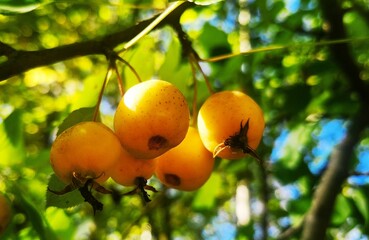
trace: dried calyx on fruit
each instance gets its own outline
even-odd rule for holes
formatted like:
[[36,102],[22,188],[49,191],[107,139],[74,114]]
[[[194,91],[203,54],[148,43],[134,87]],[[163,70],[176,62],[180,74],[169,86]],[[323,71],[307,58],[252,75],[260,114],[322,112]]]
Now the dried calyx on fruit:
[[119,159],[121,151],[121,146],[119,141],[114,132],[102,123],[92,122],[81,122],[67,129],[57,136],[51,147],[50,158],[51,165],[57,177],[66,184],[65,188],[59,191],[49,188],[48,190],[53,193],[58,195],[62,195],[72,191],[78,189],[85,201],[93,207],[94,213],[98,210],[102,210],[102,205],[91,193],[92,189],[102,193],[112,193],[99,184],[104,182],[110,177],[107,173],[109,169],[113,167]]
[[75,173],[83,178],[93,178],[97,182],[102,183],[106,181],[110,176],[106,173],[108,169],[115,165],[119,159],[121,151],[121,146],[117,137],[111,129],[99,122],[94,122],[81,122],[67,129],[57,136],[51,147],[50,158],[51,165],[57,177],[66,184],[70,184],[75,176],[73,174]]
[[223,91],[214,94],[209,97],[200,108],[197,121],[199,133],[202,141],[205,147],[216,156],[227,159],[239,159],[244,157],[248,154],[260,160],[255,151],[261,140],[265,126],[263,112],[259,105],[249,96],[242,92],[238,91]]
[[261,163],[261,159],[260,158],[254,149],[253,149],[248,145],[247,134],[249,127],[249,122],[249,118],[244,126],[242,121],[241,120],[240,126],[240,130],[223,141],[225,142],[218,144],[220,145],[216,146],[213,152],[213,157],[215,157],[226,148],[230,148],[232,152],[237,152],[241,150],[243,151],[241,152],[248,154],[254,158],[260,163]]
[[103,208],[103,204],[96,199],[92,194],[92,189],[96,190],[98,192],[105,194],[111,194],[112,192],[99,184],[92,178],[85,178],[81,176],[77,173],[73,171],[73,175],[72,182],[69,184],[63,189],[59,191],[53,190],[49,188],[48,187],[48,191],[58,195],[62,195],[75,190],[78,189],[85,201],[89,203],[92,207],[95,215],[96,211],[101,211]]
[[137,194],[141,196],[144,203],[145,204],[151,201],[150,196],[147,192],[148,191],[157,192],[157,190],[153,187],[149,185],[147,185],[147,181],[145,178],[141,177],[137,177],[135,180],[135,183],[136,187],[132,190],[126,193],[122,194],[122,196],[132,195]]

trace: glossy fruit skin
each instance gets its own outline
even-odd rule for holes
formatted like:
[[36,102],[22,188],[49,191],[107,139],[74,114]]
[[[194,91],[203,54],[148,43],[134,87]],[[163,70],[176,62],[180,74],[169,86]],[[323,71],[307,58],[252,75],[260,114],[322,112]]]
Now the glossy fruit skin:
[[213,169],[214,163],[214,159],[211,152],[208,151],[204,146],[199,136],[197,129],[193,127],[189,127],[186,137],[178,146],[170,150],[157,158],[156,159],[156,168],[155,173],[159,180],[165,185],[172,188],[185,191],[193,191],[201,187],[209,178]]
[[125,94],[118,105],[114,120],[114,126],[115,132],[124,148],[135,157],[151,159],[160,155],[179,144],[185,137],[189,124],[190,115],[188,106],[185,98],[181,92],[171,83],[161,80],[149,80],[140,83],[130,88]]
[[112,130],[103,124],[98,122],[81,122],[67,129],[56,138],[52,146],[50,154],[50,159],[51,165],[56,175],[66,184],[70,184],[72,181],[73,172],[78,173],[81,177],[88,178],[94,178],[97,182],[101,183],[107,180],[110,177],[105,173],[109,169],[119,160],[121,148],[120,142]]
[[[262,137],[265,125],[262,109],[259,106],[251,97],[240,91],[224,91],[213,94],[209,97],[200,108],[197,122],[200,136],[205,146],[209,151],[213,152],[216,147],[229,137],[240,131],[240,127],[241,121],[244,125],[249,118],[249,128],[247,132],[247,143],[249,147],[255,150],[258,146]],[[246,154],[240,149],[235,149],[227,148],[218,154],[219,157],[229,159],[238,159],[244,157]]]
[[130,154],[122,147],[121,155],[119,160],[108,172],[112,179],[117,183],[124,186],[134,186],[137,184],[136,179],[140,177],[149,180],[154,173],[155,169],[155,159],[139,159],[134,157]]
[[8,200],[4,195],[0,193],[0,236],[4,233],[11,219],[12,213],[9,201]]

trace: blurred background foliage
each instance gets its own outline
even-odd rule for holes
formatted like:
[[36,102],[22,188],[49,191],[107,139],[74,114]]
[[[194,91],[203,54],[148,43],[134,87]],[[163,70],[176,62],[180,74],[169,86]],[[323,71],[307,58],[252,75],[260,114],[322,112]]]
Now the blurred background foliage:
[[[0,190],[12,200],[13,220],[2,237],[12,239],[251,239],[277,239],[286,229],[297,229],[288,239],[298,239],[301,223],[313,200],[313,194],[333,148],[346,134],[347,123],[359,108],[360,100],[355,92],[351,91],[348,82],[330,54],[327,44],[316,44],[325,40],[327,27],[317,0],[281,0],[275,1],[233,0],[229,1],[198,1],[203,5],[186,10],[181,18],[181,24],[193,43],[194,48],[201,58],[207,59],[231,53],[236,53],[272,46],[283,46],[278,49],[234,56],[217,62],[202,62],[201,66],[216,91],[227,89],[242,89],[255,99],[263,108],[267,122],[264,137],[258,153],[269,165],[265,172],[250,158],[234,161],[218,159],[212,176],[202,188],[194,192],[181,192],[164,188],[154,177],[150,183],[160,191],[151,195],[152,202],[144,207],[137,196],[124,197],[97,196],[104,204],[104,210],[94,215],[88,203],[69,209],[45,208],[45,196],[48,180],[52,170],[49,164],[49,150],[59,125],[72,110],[95,105],[108,65],[104,56],[83,56],[32,70],[0,82]],[[102,0],[94,1],[10,0],[0,2],[0,41],[20,50],[35,50],[55,47],[101,37],[124,29],[159,13],[170,4],[164,0]],[[191,68],[174,30],[167,26],[151,32],[121,56],[132,65],[142,79],[160,78],[171,82],[180,88],[191,105],[193,98],[193,84]],[[369,179],[364,175],[355,174],[347,179],[335,204],[335,210],[327,234],[327,239],[369,239]],[[369,80],[369,42],[361,39],[369,37],[369,2],[364,0],[339,1],[345,13],[343,19],[352,56],[361,68],[360,77],[367,85]],[[111,128],[114,111],[120,98],[115,78],[106,87],[101,107],[101,120]],[[369,132],[367,131],[356,148],[352,163],[352,171],[367,173],[369,169]],[[126,89],[138,82],[127,66],[117,63],[125,82]],[[198,107],[209,95],[203,77],[198,72]],[[126,190],[108,181],[107,188]],[[0,63],[6,61],[5,56],[0,56]]]

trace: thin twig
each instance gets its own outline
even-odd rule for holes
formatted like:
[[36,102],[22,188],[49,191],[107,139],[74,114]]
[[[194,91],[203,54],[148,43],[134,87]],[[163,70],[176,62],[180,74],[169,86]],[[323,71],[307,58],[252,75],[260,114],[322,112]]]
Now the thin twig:
[[122,79],[116,64],[114,61],[114,70],[116,74],[117,78],[118,86],[119,91],[121,96],[123,96],[125,92],[124,84],[123,83],[123,79]]
[[186,2],[184,1],[178,1],[169,6],[169,7],[158,16],[144,29],[127,43],[124,46],[122,50],[118,51],[118,53],[120,53],[127,50],[128,49],[151,31],[162,21],[163,21],[165,17],[166,17],[177,8],[184,3]]
[[134,220],[121,232],[122,236],[122,237],[126,237],[133,226],[137,225],[142,219],[143,218],[147,216],[147,214],[148,214],[160,205],[162,200],[167,197],[164,195],[166,194],[165,189],[164,191],[160,191],[152,201],[148,204],[144,206],[142,210],[140,215]]
[[93,121],[97,121],[99,112],[100,106],[102,99],[105,88],[112,74],[112,72],[114,68],[114,62],[110,61],[109,64],[107,72],[104,78],[104,80],[101,89],[99,93],[97,102],[95,108],[94,114],[93,117]]
[[362,172],[354,171],[350,173],[349,172],[349,176],[369,176],[369,172]]
[[294,236],[301,232],[302,230],[303,224],[303,220],[299,225],[295,226],[292,226],[281,233],[276,239],[279,240],[286,240],[290,239]]
[[116,58],[123,63],[132,71],[136,78],[137,78],[138,82],[142,82],[142,81],[138,73],[131,64],[122,58],[118,56]]
[[239,56],[248,55],[262,52],[266,52],[285,49],[301,48],[308,47],[314,47],[340,44],[361,41],[365,41],[369,40],[369,37],[363,37],[361,38],[350,38],[331,40],[324,41],[318,42],[298,43],[294,43],[283,45],[276,45],[257,48],[242,52],[236,53],[231,53],[217,56],[205,59],[201,58],[200,61],[207,62],[216,62],[220,61]]
[[202,69],[199,63],[200,59],[201,60],[198,54],[192,46],[192,43],[188,36],[183,30],[182,25],[178,22],[174,21],[170,23],[172,27],[176,32],[179,40],[181,42],[183,53],[188,56],[190,62],[195,64],[195,68],[199,70],[203,77],[206,83],[208,90],[210,94],[213,94],[214,92],[212,89],[210,82],[208,78]]
[[196,65],[198,69],[202,75],[204,79],[208,90],[211,95],[212,93],[213,95],[214,91],[211,86],[209,78],[207,76],[202,69],[202,68],[199,63],[198,59],[195,59],[195,57],[191,57],[193,58],[193,61]]
[[[15,50],[4,43],[0,44],[0,53],[7,56],[9,58],[0,64],[0,81],[2,81],[31,69],[42,66],[50,65],[62,61],[77,57],[97,54],[106,55],[106,49],[112,49],[125,42],[130,41],[143,31],[148,26],[161,15],[157,15],[157,16],[141,22],[136,25],[130,27],[119,32],[107,35],[101,39],[96,39],[55,47],[55,48],[33,51]],[[179,21],[180,17],[185,10],[196,5],[192,2],[185,1],[163,18],[153,29],[162,27],[168,24],[172,24],[173,21]]]
[[197,117],[198,113],[197,108],[197,86],[196,69],[192,61],[190,61],[191,71],[192,69],[193,87],[193,93],[192,110],[192,126],[196,127],[197,125]]

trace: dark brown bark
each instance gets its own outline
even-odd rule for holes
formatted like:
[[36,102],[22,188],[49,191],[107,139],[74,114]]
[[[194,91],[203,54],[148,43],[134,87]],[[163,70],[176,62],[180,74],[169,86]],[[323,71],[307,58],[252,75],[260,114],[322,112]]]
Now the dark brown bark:
[[330,223],[331,217],[334,209],[336,197],[340,193],[342,184],[346,179],[349,174],[350,164],[356,144],[359,142],[361,133],[369,124],[369,115],[366,109],[363,108],[356,118],[352,121],[350,127],[346,136],[340,144],[335,147],[331,155],[328,167],[324,174],[318,187],[315,193],[312,206],[309,210],[305,218],[303,229],[302,239],[307,240],[313,240],[326,239],[326,231]]
[[[340,193],[342,184],[346,179],[349,174],[349,169],[356,145],[359,141],[361,132],[369,125],[369,116],[368,112],[369,94],[368,86],[360,79],[360,68],[357,64],[347,43],[329,45],[332,58],[345,76],[351,87],[350,92],[358,94],[361,104],[361,109],[357,115],[351,122],[346,136],[339,145],[335,147],[330,157],[328,167],[323,176],[319,184],[315,193],[312,205],[307,214],[303,226],[302,240],[317,240],[326,238],[326,231],[329,226],[333,212],[337,195]],[[327,36],[330,40],[347,38],[343,21],[343,12],[339,0],[321,0],[319,1],[324,18],[328,26]]]
[[[50,65],[54,63],[81,56],[93,55],[95,54],[106,55],[117,46],[132,39],[153,21],[156,17],[153,18],[143,21],[134,26],[128,28],[119,32],[108,35],[99,40],[95,39],[57,47],[50,49],[44,49],[36,51],[26,51],[14,49],[10,46],[0,42],[0,56],[6,56],[8,60],[0,64],[0,81],[2,81],[31,69],[42,66]],[[194,4],[190,2],[185,2],[173,11],[156,26],[158,28],[162,27],[167,24],[172,25],[173,22],[179,22],[179,19],[183,12],[187,9],[194,6]]]
[[[363,103],[369,104],[369,87],[362,81],[360,77],[360,73],[361,69],[356,62],[353,56],[348,43],[342,43],[340,44],[333,44],[329,46],[331,54],[334,60],[351,85],[351,91],[357,93],[361,99]],[[341,7],[341,1],[337,0],[319,0],[324,19],[326,22],[328,30],[327,31],[327,36],[329,40],[346,39],[347,37],[346,31],[343,22],[343,17],[344,13]]]

